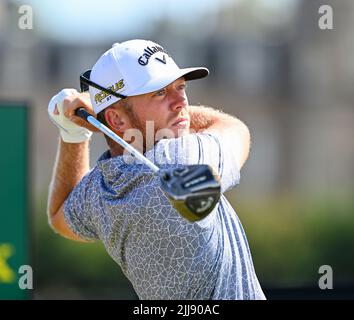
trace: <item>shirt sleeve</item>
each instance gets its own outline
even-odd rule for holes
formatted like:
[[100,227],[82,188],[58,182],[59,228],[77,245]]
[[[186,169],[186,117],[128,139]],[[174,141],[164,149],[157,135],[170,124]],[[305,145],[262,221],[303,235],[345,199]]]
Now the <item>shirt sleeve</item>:
[[228,145],[228,143],[215,133],[197,133],[183,136],[178,138],[161,140],[155,147],[153,151],[148,152],[146,155],[149,159],[155,162],[158,167],[165,164],[174,165],[183,164],[187,165],[196,164],[205,164],[210,165],[219,176],[221,183],[221,189],[222,193],[239,184],[240,178],[240,172],[232,152],[227,152],[232,149],[233,145]]
[[91,182],[92,176],[92,172],[87,174],[72,191],[69,196],[66,200],[64,206],[64,214],[65,220],[71,230],[77,235],[81,238],[85,240],[94,240],[98,239],[98,235],[92,217],[91,202],[94,198],[93,189],[93,185]]

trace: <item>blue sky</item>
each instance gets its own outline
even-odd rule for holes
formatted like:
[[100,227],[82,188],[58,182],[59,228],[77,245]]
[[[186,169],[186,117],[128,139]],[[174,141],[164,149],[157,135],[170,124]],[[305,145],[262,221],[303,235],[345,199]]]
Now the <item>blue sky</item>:
[[126,1],[116,0],[37,0],[16,1],[15,2],[31,5],[33,9],[34,19],[34,27],[47,36],[58,40],[70,42],[80,41],[81,42],[99,42],[103,35],[110,37],[123,36],[128,35],[132,32],[139,32],[139,29],[148,30],[151,25],[163,16],[179,20],[183,19],[184,21],[206,12],[213,10],[217,7],[233,0],[180,0],[176,1],[160,0],[130,0]]
[[179,20],[181,24],[195,19],[206,13],[212,12],[225,5],[231,2],[235,3],[239,2],[248,1],[260,4],[269,8],[275,9],[293,2],[297,0],[127,0],[40,0],[13,0],[16,2],[31,5],[33,9],[34,17],[34,27],[47,37],[64,42],[91,42],[98,43],[103,37],[113,38],[129,36],[132,33],[138,33],[144,31],[148,31],[151,26],[164,16],[178,24]]

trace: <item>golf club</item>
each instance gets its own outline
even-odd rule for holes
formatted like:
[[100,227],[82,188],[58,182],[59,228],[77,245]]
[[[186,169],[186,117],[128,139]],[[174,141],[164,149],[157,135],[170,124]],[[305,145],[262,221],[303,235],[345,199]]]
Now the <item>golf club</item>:
[[88,122],[126,149],[130,154],[138,159],[160,177],[161,185],[162,190],[165,192],[174,208],[185,218],[190,222],[202,220],[214,209],[220,198],[220,186],[219,179],[214,176],[211,167],[207,165],[185,165],[169,169],[160,169],[142,154],[90,114],[83,108],[78,108],[75,112],[75,114]]

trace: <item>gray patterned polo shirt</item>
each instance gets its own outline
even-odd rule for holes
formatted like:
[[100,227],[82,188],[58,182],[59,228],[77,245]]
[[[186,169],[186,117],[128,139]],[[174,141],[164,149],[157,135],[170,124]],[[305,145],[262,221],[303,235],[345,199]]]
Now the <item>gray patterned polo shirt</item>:
[[[217,207],[203,220],[191,223],[180,216],[170,203],[160,187],[159,178],[151,172],[149,168],[128,156],[111,157],[108,151],[101,156],[96,165],[80,182],[74,189],[66,201],[64,210],[66,222],[77,235],[86,240],[101,240],[109,254],[120,267],[133,286],[140,299],[265,299],[255,272],[249,247],[243,228],[234,210],[223,194]],[[208,133],[188,134],[179,138],[161,140],[151,149],[145,155],[157,165],[162,168],[187,164],[210,164],[218,173],[221,180],[222,193],[239,184],[240,174],[235,161],[228,152],[229,148],[217,135]]]

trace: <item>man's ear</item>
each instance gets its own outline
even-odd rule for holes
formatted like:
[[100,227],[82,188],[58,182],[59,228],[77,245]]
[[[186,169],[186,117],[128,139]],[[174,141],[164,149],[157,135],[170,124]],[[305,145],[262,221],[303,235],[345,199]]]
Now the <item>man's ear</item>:
[[128,124],[129,126],[127,115],[126,117],[125,113],[120,110],[118,110],[114,108],[110,108],[105,111],[105,119],[107,123],[113,131],[115,131],[119,133],[124,133],[125,130],[128,129]]

